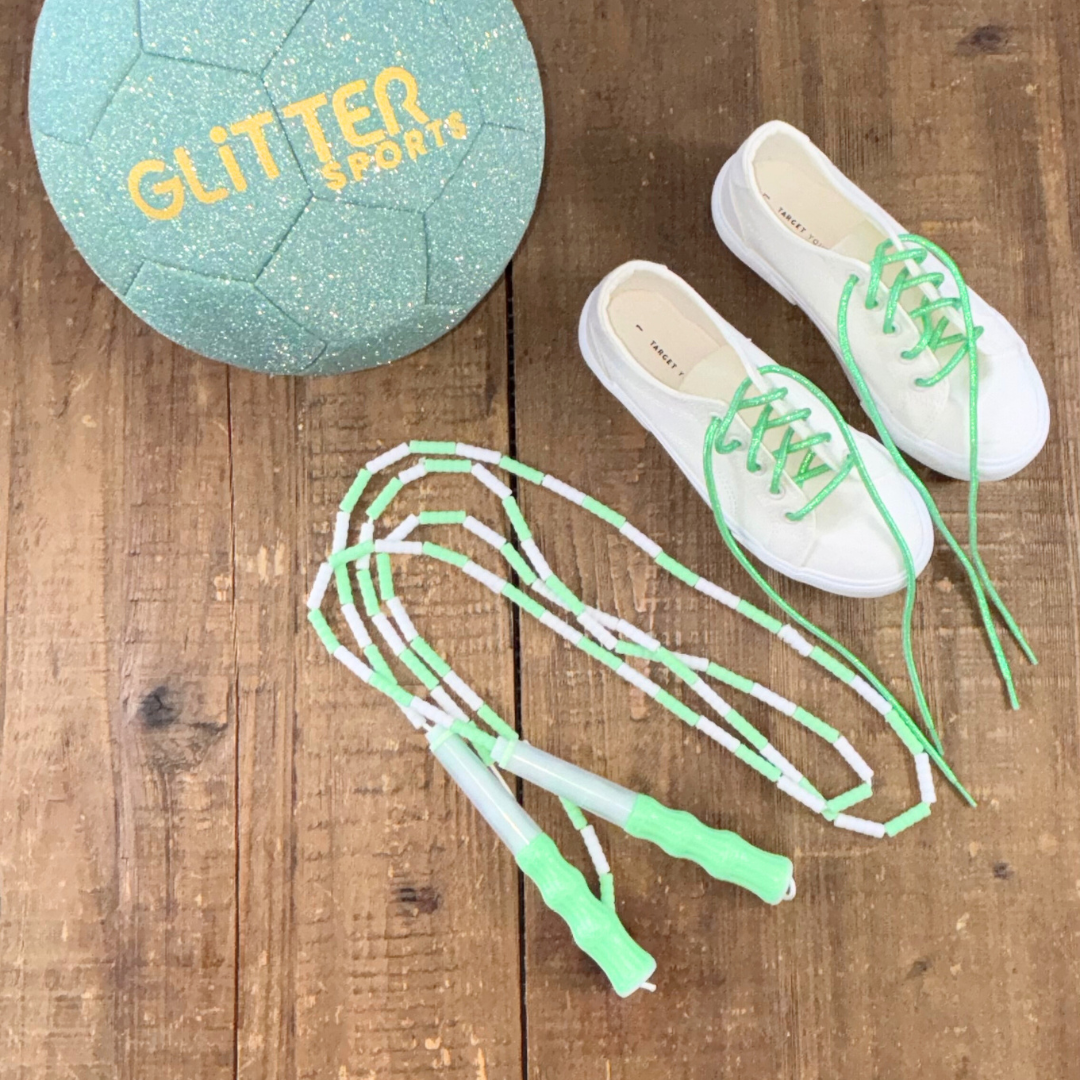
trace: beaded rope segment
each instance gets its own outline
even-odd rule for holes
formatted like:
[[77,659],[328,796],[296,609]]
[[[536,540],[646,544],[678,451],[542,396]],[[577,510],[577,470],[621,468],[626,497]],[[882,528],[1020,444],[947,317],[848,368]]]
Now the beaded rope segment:
[[[453,691],[496,736],[512,743],[518,735],[417,632],[393,586],[391,556],[422,555],[453,565],[615,672],[681,720],[720,744],[787,794],[839,827],[879,837],[891,836],[926,816],[934,799],[930,768],[931,759],[960,788],[951,771],[893,695],[878,681],[876,686],[794,629],[682,565],[618,513],[558,479],[494,451],[459,443],[413,440],[375,458],[361,470],[339,508],[331,556],[321,567],[308,603],[310,619],[333,656],[401,706],[438,724],[426,701],[401,688],[355,607],[348,565],[354,565],[365,613],[392,654],[424,685],[443,713],[459,721],[464,715],[446,691]],[[775,692],[708,659],[671,651],[635,625],[586,604],[555,574],[540,551],[509,487],[491,473],[491,464],[574,503],[611,526],[674,577],[758,625],[850,687],[882,716],[912,755],[920,785],[920,801],[892,821],[879,823],[849,816],[843,811],[871,796],[873,772],[847,739],[829,724]],[[798,722],[829,744],[853,771],[860,783],[828,800],[762,734],[706,682],[706,677],[741,691]],[[500,499],[518,545],[463,511],[425,511],[410,515],[382,539],[374,538],[376,524],[405,486],[434,473],[469,473]],[[419,526],[460,525],[495,549],[526,587],[576,620],[575,627],[509,581],[480,566],[464,554],[435,543],[408,539]],[[626,662],[629,657],[642,658],[670,671],[736,734],[685,704]],[[359,660],[333,636],[319,608],[332,578],[336,583],[344,617],[370,666],[358,671]],[[351,514],[373,478],[412,454],[421,459],[390,479],[367,507],[357,546],[347,547]],[[374,555],[379,591],[370,568]],[[471,727],[465,737],[477,739]]]

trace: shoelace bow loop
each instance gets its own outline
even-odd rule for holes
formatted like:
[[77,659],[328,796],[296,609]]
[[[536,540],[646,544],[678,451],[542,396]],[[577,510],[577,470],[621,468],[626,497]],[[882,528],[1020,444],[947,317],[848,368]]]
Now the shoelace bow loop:
[[746,468],[753,474],[764,468],[757,458],[769,430],[786,428],[778,446],[771,451],[774,461],[770,483],[770,493],[779,495],[788,459],[792,454],[804,453],[791,479],[800,490],[812,479],[834,472],[834,477],[807,501],[803,508],[785,513],[790,521],[801,521],[827,498],[850,472],[853,463],[849,455],[839,470],[823,461],[814,466],[815,446],[831,441],[831,432],[815,432],[803,438],[795,438],[793,424],[807,420],[811,415],[811,408],[805,407],[774,416],[774,403],[784,400],[788,393],[788,387],[777,387],[753,396],[747,396],[754,383],[748,376],[740,385],[723,417],[714,417],[707,432],[707,443],[717,454],[726,455],[742,447],[741,439],[727,437],[737,415],[745,409],[761,408],[753,427],[746,454]]

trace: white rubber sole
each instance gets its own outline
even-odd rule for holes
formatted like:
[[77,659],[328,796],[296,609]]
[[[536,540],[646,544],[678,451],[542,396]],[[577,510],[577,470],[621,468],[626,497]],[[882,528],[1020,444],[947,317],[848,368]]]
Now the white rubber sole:
[[[832,594],[853,598],[876,598],[902,591],[908,583],[903,572],[896,577],[875,583],[855,583],[788,564],[763,548],[735,522],[725,514],[725,520],[739,544],[761,562],[788,578]],[[579,320],[578,337],[580,350],[587,365],[600,382],[663,447],[708,506],[709,502],[707,487],[684,467],[673,447],[665,439],[637,409],[632,401],[623,395],[620,387],[610,381],[594,354],[588,334],[589,323],[598,316],[599,290],[598,286],[588,298]],[[931,527],[927,541],[918,552],[912,552],[917,577],[925,567],[933,551],[933,531]],[[919,499],[913,490],[914,499]]]
[[[736,154],[722,166],[713,185],[711,207],[714,225],[721,239],[729,249],[791,304],[800,308],[814,324],[832,349],[864,412],[870,415],[856,385],[843,361],[841,349],[831,329],[821,324],[813,312],[804,307],[789,286],[763,258],[749,248],[723,214],[722,192],[729,169],[736,160]],[[877,408],[886,429],[899,449],[911,458],[948,477],[961,480],[970,480],[969,461],[966,454],[952,454],[931,441],[908,434],[892,416],[886,406],[879,402]],[[1013,476],[1027,466],[1041,451],[1049,434],[1050,410],[1045,391],[1040,396],[1040,415],[1036,438],[1012,458],[991,463],[980,462],[980,481],[992,482]]]

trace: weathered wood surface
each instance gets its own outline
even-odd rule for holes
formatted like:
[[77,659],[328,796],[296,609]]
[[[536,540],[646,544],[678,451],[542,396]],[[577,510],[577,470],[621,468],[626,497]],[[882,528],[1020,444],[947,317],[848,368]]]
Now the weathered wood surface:
[[[190,357],[138,324],[81,263],[46,203],[25,129],[25,85],[36,0],[0,0],[0,644],[0,1080],[268,1077],[361,1080],[435,1075],[472,1080],[705,1080],[753,1075],[788,1080],[1067,1080],[1080,1062],[1080,744],[1078,695],[1080,342],[1080,10],[1069,0],[958,5],[902,0],[704,3],[520,1],[545,77],[550,129],[546,187],[512,275],[450,339],[380,372],[316,381],[267,380]],[[748,592],[700,502],[649,436],[597,385],[576,354],[576,316],[596,280],[630,256],[665,260],[774,357],[813,376],[862,424],[841,372],[812,326],[724,250],[709,224],[707,194],[718,166],[754,125],[775,115],[797,123],[905,223],[943,243],[1028,339],[1050,389],[1055,417],[1048,449],[1021,477],[983,489],[983,553],[1043,660],[1020,674],[1023,711],[1007,710],[953,561],[940,549],[922,581],[916,639],[952,759],[982,804],[972,812],[947,794],[931,822],[878,847],[826,828],[526,620],[516,658],[510,613],[455,577],[408,567],[402,591],[431,587],[418,619],[436,644],[461,635],[452,658],[534,742],[797,858],[798,900],[772,910],[605,828],[624,922],[660,960],[659,993],[619,1002],[393,712],[330,665],[302,621],[301,591],[325,545],[333,506],[361,461],[406,436],[451,437],[507,448],[617,507],[684,562]],[[887,773],[881,804],[901,806],[914,784],[894,743],[868,713],[766,639],[663,576],[597,522],[544,493],[524,492],[524,505],[556,567],[572,585],[821,709]],[[784,585],[785,592],[903,688],[898,601],[848,602]],[[525,803],[571,854],[579,844],[551,801],[528,790]],[[824,768],[814,742],[779,726],[774,738],[799,764]],[[951,524],[964,528],[964,485],[929,478]]]

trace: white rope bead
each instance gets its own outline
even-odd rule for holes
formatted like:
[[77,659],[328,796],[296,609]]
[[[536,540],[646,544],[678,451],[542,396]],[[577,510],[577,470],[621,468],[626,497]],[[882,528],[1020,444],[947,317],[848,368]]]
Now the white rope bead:
[[500,481],[482,464],[478,462],[472,466],[471,472],[478,480],[501,500],[513,495],[511,489]]
[[654,650],[660,647],[660,642],[649,634],[623,618],[618,618],[615,629],[630,641],[646,649]]
[[408,443],[403,443],[370,460],[365,467],[370,473],[375,474],[395,464],[399,461],[408,456],[410,452]]
[[432,698],[442,710],[455,719],[467,719],[466,714],[442,686],[436,686],[430,692]]
[[718,743],[730,752],[735,752],[740,745],[739,740],[707,718],[701,717],[695,729],[699,731]]
[[712,708],[719,716],[724,717],[731,711],[731,707],[704,679],[699,679],[689,688]]
[[411,642],[419,636],[417,631],[406,611],[402,602],[399,597],[395,596],[386,601],[386,605],[406,642]]
[[372,622],[395,656],[399,656],[405,650],[405,645],[387,616],[380,612],[370,617]]
[[450,727],[453,723],[452,717],[423,698],[413,696],[410,706],[426,718],[441,726]]
[[458,442],[455,447],[457,455],[477,461],[498,465],[503,455],[497,451]]
[[609,864],[593,826],[589,824],[580,831],[590,858],[598,875],[603,875],[611,872]]
[[387,538],[375,541],[375,551],[378,553],[404,555],[421,555],[423,551],[423,544],[418,541],[395,541]]
[[423,460],[404,470],[398,474],[398,478],[403,485],[407,485],[424,477],[427,475],[427,467],[425,462]]
[[793,627],[785,624],[777,633],[778,638],[804,657],[809,657],[815,647]]
[[825,807],[825,799],[806,790],[791,780],[788,776],[784,774],[777,782],[777,787],[816,813],[820,813]]
[[584,502],[586,495],[577,489],[550,475],[545,475],[540,485],[579,506]]
[[834,821],[834,825],[843,829],[876,838],[883,838],[886,834],[884,824],[840,813]]
[[694,588],[730,608],[735,609],[739,603],[739,597],[702,577],[698,579]]
[[332,545],[332,552],[336,553],[342,550],[347,546],[347,542],[350,525],[350,515],[344,511],[338,511],[335,520],[335,526]]
[[595,618],[591,610],[586,610],[577,616],[577,621],[604,647],[611,651],[616,651],[619,641]]
[[929,805],[936,802],[936,794],[929,755],[925,752],[915,755],[914,759],[920,794],[921,801]]
[[855,674],[849,685],[877,711],[883,715],[887,715],[891,712],[892,707],[886,698],[875,689],[860,676]]
[[797,707],[794,703],[760,684],[755,683],[751,691],[752,696],[787,716],[793,716]]
[[501,550],[509,540],[505,537],[474,517],[469,514],[463,524],[465,529],[489,545],[497,550]]
[[583,637],[582,633],[550,611],[546,611],[539,621],[544,625],[571,643],[576,645]]
[[552,570],[533,539],[529,538],[522,541],[520,545],[523,553],[541,580],[545,580],[552,576]]
[[370,681],[372,674],[372,670],[344,646],[339,646],[332,655],[354,674],[366,683]]
[[803,778],[803,774],[781,753],[770,743],[767,743],[757,751],[761,756],[781,770],[790,781],[797,785]]
[[623,663],[615,672],[636,687],[640,689],[651,698],[654,698],[660,689],[658,685],[629,664]]
[[643,533],[627,521],[619,529],[620,534],[627,539],[653,559],[662,552],[662,548]]
[[860,779],[865,783],[870,783],[874,775],[873,770],[856,750],[851,745],[845,736],[842,735],[831,745],[849,765]]
[[348,625],[359,647],[363,649],[372,643],[370,636],[354,604],[350,603],[342,605],[342,611]]
[[412,533],[419,524],[419,518],[415,513],[411,513],[392,530],[387,535],[385,539],[392,542],[403,541]]
[[700,672],[704,672],[708,669],[710,661],[706,658],[691,655],[683,653],[674,654],[684,663],[693,670]]
[[310,594],[307,601],[308,610],[317,610],[321,605],[334,574],[333,568],[329,562],[323,562],[318,571]]
[[459,676],[452,669],[442,677],[445,683],[465,704],[471,711],[476,712],[484,705],[483,699]]
[[489,589],[496,594],[500,594],[508,582],[470,560],[462,566],[463,572]]
[[424,731],[428,730],[428,724],[420,714],[416,710],[406,707],[398,707],[416,730]]

